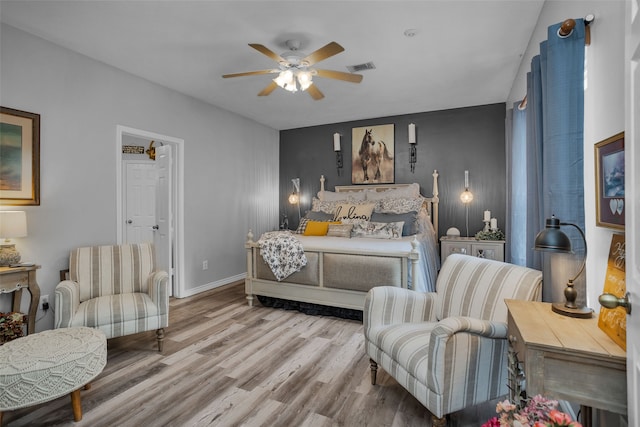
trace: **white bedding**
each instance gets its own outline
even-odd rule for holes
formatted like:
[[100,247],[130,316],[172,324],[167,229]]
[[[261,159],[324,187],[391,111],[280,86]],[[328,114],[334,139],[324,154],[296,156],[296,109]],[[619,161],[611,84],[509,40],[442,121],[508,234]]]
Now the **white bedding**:
[[[374,254],[409,253],[413,250],[412,241],[416,240],[419,260],[416,280],[409,276],[409,287],[419,292],[435,292],[435,283],[439,266],[439,257],[434,233],[425,232],[412,236],[407,236],[397,239],[355,238],[351,238],[324,236],[310,236],[296,235],[302,243],[305,250],[342,251],[349,253]],[[411,274],[411,268],[408,273]]]

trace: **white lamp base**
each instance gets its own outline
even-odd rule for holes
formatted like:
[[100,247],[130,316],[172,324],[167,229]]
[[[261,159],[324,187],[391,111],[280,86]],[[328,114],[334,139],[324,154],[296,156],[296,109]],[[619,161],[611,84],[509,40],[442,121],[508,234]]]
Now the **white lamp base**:
[[0,246],[0,266],[8,266],[14,264],[20,263],[21,256],[19,252],[15,248],[15,244],[4,244]]

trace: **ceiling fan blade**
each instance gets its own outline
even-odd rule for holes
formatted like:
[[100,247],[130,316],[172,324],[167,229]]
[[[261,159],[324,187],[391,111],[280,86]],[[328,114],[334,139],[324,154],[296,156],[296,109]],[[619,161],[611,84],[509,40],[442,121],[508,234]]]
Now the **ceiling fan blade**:
[[265,96],[269,95],[272,91],[276,89],[279,86],[274,82],[273,81],[259,93],[258,92],[258,96]]
[[362,82],[363,76],[359,74],[355,74],[344,72],[332,70],[328,70],[316,69],[317,75],[319,77],[335,79],[342,80],[350,82],[357,83]]
[[275,61],[279,63],[281,62],[285,62],[284,58],[274,52],[268,48],[263,45],[259,44],[250,44],[248,45],[257,50]]
[[324,98],[324,94],[312,83],[306,90],[314,100],[319,100],[323,98]]
[[237,77],[246,76],[256,75],[267,74],[278,73],[280,70],[269,69],[267,70],[262,70],[245,72],[229,74],[226,74],[221,77],[225,78]]
[[325,59],[344,51],[344,48],[336,42],[331,42],[323,47],[313,52],[303,59],[302,61],[312,65]]

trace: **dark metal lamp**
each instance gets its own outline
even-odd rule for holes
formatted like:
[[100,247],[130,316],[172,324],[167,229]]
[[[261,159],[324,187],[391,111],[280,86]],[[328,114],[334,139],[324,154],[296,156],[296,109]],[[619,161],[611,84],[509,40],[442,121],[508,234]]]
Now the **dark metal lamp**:
[[554,216],[547,218],[545,229],[539,232],[535,239],[534,249],[547,252],[566,253],[571,253],[572,251],[570,240],[566,234],[560,230],[560,226],[573,226],[578,230],[583,240],[585,249],[584,257],[580,268],[574,278],[568,280],[564,293],[566,301],[565,303],[552,303],[552,310],[559,314],[571,317],[580,318],[591,318],[593,310],[588,307],[580,307],[576,304],[577,292],[574,287],[575,280],[581,275],[585,268],[587,252],[587,245],[584,233],[576,224],[560,222],[561,221]]

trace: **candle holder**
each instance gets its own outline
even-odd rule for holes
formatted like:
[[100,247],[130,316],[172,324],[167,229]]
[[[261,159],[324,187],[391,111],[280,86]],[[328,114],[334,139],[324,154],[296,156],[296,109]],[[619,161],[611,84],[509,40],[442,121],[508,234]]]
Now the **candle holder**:
[[483,230],[485,232],[486,232],[490,231],[490,220],[483,220],[484,224],[485,224]]

